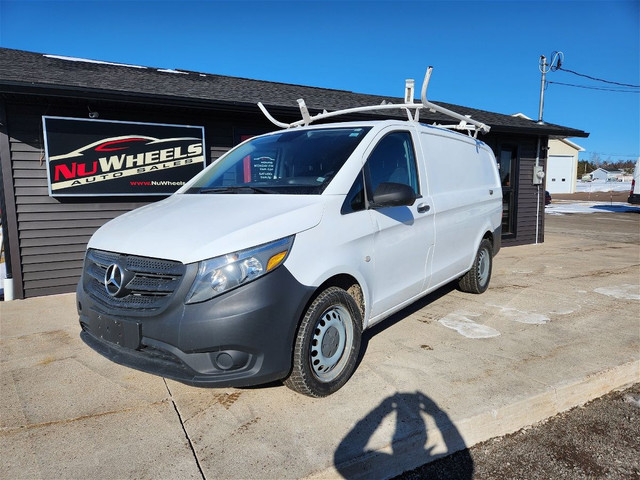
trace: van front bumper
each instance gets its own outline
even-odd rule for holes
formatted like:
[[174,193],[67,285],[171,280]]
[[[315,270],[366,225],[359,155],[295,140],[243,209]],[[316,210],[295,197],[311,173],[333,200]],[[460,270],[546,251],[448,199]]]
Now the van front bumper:
[[184,299],[191,282],[187,281],[180,287],[167,307],[159,313],[151,315],[114,311],[84,292],[82,279],[77,288],[78,309],[83,341],[96,351],[116,363],[195,386],[216,387],[256,385],[285,378],[291,370],[293,344],[297,326],[303,310],[313,292],[313,288],[301,284],[282,266],[272,272],[248,284],[202,303],[186,305]]

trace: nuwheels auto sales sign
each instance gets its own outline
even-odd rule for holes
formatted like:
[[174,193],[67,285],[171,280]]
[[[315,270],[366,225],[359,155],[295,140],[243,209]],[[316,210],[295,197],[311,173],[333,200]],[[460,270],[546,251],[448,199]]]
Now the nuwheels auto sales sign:
[[50,196],[94,196],[167,195],[173,193],[205,167],[204,127],[197,126],[170,125],[43,116],[43,124]]

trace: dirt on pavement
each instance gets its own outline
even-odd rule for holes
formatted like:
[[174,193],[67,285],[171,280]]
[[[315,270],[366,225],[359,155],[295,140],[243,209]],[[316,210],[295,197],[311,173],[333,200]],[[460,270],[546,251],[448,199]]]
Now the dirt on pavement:
[[552,194],[552,203],[556,200],[587,201],[604,202],[622,202],[626,203],[629,196],[629,191],[623,191],[599,192],[580,192],[572,194]]

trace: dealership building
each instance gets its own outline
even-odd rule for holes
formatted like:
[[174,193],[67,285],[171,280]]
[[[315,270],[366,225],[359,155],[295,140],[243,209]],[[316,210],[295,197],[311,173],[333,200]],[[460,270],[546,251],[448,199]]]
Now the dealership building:
[[[303,98],[311,114],[384,103],[402,103],[404,99],[188,71],[119,64],[0,48],[0,206],[2,210],[3,250],[13,298],[19,299],[74,291],[82,270],[84,254],[89,237],[103,224],[118,215],[170,195],[197,172],[246,138],[276,129],[256,106],[261,101],[275,117],[287,123],[301,119],[297,99]],[[503,246],[544,242],[544,182],[536,181],[535,166],[545,169],[549,139],[589,136],[582,130],[435,101],[439,105],[491,126],[490,133],[478,136],[492,148],[499,164],[503,187]],[[430,124],[451,124],[451,119],[440,114],[422,110],[419,121]],[[389,118],[389,113],[371,112],[350,115],[341,119],[353,120]],[[406,119],[403,112],[393,114]]]

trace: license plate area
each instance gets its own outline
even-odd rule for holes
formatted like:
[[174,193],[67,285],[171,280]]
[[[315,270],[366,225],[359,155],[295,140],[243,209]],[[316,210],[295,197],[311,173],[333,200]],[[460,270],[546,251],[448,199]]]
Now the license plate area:
[[113,343],[126,348],[139,349],[140,345],[141,329],[139,323],[123,321],[110,318],[102,315],[98,315],[96,325],[96,335],[100,338],[108,342]]

